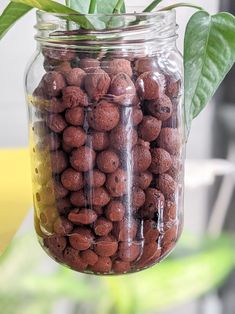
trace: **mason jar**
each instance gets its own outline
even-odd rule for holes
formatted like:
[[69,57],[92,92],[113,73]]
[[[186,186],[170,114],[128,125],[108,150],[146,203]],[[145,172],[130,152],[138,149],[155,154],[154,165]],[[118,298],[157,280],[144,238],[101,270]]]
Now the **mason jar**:
[[[26,74],[26,93],[29,115],[29,127],[32,168],[33,194],[35,213],[35,227],[41,246],[54,260],[79,272],[103,275],[112,275],[136,272],[147,268],[159,262],[172,251],[181,233],[183,221],[184,134],[182,101],[183,89],[182,57],[176,46],[177,31],[175,11],[139,14],[70,16],[53,14],[37,11],[37,50]],[[89,22],[87,28],[78,26],[76,19],[86,18]]]

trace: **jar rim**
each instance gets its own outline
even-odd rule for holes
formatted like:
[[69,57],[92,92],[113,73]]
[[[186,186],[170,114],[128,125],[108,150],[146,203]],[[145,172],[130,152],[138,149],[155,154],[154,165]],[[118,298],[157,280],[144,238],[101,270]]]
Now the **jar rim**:
[[41,10],[36,10],[36,14],[40,17],[50,15],[48,16],[61,17],[71,16],[84,17],[146,17],[161,17],[165,16],[168,17],[172,16],[173,19],[176,15],[176,10],[174,9],[170,9],[172,10],[162,10],[150,12],[143,12],[123,13],[117,13],[113,14],[109,13],[92,13],[94,14],[88,13],[60,13],[48,12]]
[[77,48],[80,44],[89,46],[89,49],[95,49],[101,45],[111,46],[116,49],[120,46],[127,45],[129,50],[132,44],[143,45],[143,43],[150,43],[158,40],[160,47],[160,40],[165,44],[170,40],[174,46],[177,37],[176,10],[137,13],[111,14],[64,14],[50,13],[38,10],[37,13],[37,23],[35,27],[38,31],[35,37],[37,41],[49,45],[61,45],[61,43],[68,45],[72,48]]

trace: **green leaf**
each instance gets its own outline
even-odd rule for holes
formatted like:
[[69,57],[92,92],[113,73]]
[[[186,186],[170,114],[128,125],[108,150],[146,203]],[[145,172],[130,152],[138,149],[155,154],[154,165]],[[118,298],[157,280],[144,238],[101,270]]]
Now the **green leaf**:
[[154,0],[151,4],[146,7],[143,12],[150,12],[157,7],[159,3],[163,1],[164,0]]
[[119,13],[125,12],[125,8],[123,12],[123,5],[124,7],[125,5],[124,0],[119,0],[115,3],[117,4],[115,5],[112,12],[110,13],[117,14],[121,14]]
[[4,36],[13,25],[22,17],[32,9],[30,6],[24,4],[10,3],[9,4],[5,9],[1,15],[0,18],[0,39],[4,37]]
[[80,25],[81,27],[86,28],[93,28],[93,26],[88,19],[84,16],[79,16],[78,14],[82,12],[76,11],[57,2],[49,0],[10,0],[13,2],[27,5],[33,8],[35,8],[51,13],[63,14],[67,14],[70,16],[64,17],[64,18],[68,20],[73,21]]
[[90,1],[86,0],[67,0],[67,6],[70,7],[70,8],[80,12],[83,14],[88,14],[90,3]]
[[96,0],[90,0],[89,13],[90,14],[94,14],[96,10],[96,6],[97,4]]
[[[96,8],[96,12],[102,14],[109,14],[113,13],[113,11],[118,2],[118,0],[97,0],[96,3],[97,3]],[[82,13],[87,14],[89,10],[90,5],[90,1],[84,0],[68,0],[68,6],[73,9],[77,10]],[[121,13],[125,13],[125,4],[123,4],[121,8]]]
[[194,118],[198,115],[210,100],[225,77],[235,62],[235,17],[228,13],[221,13],[211,16],[206,12],[201,11],[194,14],[191,18],[187,26],[186,30],[184,46],[185,87],[185,117],[188,134],[189,133],[192,120]]

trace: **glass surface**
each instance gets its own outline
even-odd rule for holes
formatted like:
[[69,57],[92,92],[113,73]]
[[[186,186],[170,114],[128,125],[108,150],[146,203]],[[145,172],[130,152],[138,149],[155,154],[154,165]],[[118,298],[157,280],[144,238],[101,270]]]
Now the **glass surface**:
[[117,15],[110,23],[110,16],[86,16],[94,21],[104,22],[107,28],[92,30],[79,29],[76,24],[65,21],[64,16],[49,15],[38,11],[37,37],[38,47],[35,57],[29,67],[26,78],[26,87],[30,121],[30,136],[33,182],[33,192],[35,212],[35,227],[41,244],[48,254],[57,261],[77,271],[93,274],[120,274],[139,271],[159,262],[173,249],[182,231],[183,217],[184,136],[182,116],[182,100],[183,88],[182,59],[176,47],[175,12],[134,15]]

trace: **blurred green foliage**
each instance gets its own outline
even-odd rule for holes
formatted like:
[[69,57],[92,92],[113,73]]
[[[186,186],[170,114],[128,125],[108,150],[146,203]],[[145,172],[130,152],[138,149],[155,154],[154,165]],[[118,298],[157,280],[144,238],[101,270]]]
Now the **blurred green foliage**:
[[199,241],[192,237],[183,237],[174,253],[162,263],[140,273],[125,276],[111,277],[98,277],[79,274],[56,264],[50,260],[36,243],[35,236],[30,234],[20,238],[16,238],[0,260],[1,275],[0,280],[0,304],[1,314],[51,314],[57,303],[62,301],[69,302],[72,311],[65,313],[88,314],[147,314],[157,310],[164,310],[197,297],[222,284],[234,267],[235,261],[234,239],[227,235],[214,240],[206,239]]

